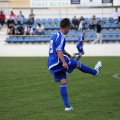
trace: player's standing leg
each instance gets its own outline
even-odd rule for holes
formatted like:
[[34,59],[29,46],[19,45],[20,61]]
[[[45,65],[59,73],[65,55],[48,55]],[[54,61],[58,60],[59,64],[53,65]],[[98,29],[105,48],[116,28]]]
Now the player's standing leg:
[[60,86],[60,93],[65,106],[65,111],[69,111],[74,109],[70,106],[68,99],[67,86],[67,81],[66,74],[67,73],[63,72],[59,71],[61,72],[54,73],[54,78],[57,83],[59,80]]
[[83,46],[79,46],[81,47],[77,47],[77,48],[79,52],[79,54],[77,53],[75,53],[79,55],[77,56],[76,61],[79,61],[81,57],[84,53]]

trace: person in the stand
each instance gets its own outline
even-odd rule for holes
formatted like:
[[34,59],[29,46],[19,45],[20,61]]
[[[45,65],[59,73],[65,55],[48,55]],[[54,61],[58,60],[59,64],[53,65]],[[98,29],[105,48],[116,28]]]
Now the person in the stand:
[[32,35],[33,34],[33,30],[30,24],[28,24],[25,29],[24,34],[25,35]]
[[18,35],[23,35],[24,33],[24,28],[20,25],[22,24],[18,24],[18,26],[15,32],[17,36]]
[[94,14],[90,22],[89,29],[95,29],[97,22],[96,16]]
[[101,27],[102,21],[100,20],[97,25],[97,37],[92,43],[94,44],[98,42],[99,41],[101,45],[102,43],[102,32],[101,34],[102,28]]
[[3,14],[2,10],[0,13],[0,23],[2,27],[5,22],[6,17],[5,14]]
[[8,29],[7,30],[7,34],[10,35],[15,35],[15,33],[14,24],[10,23]]
[[75,15],[72,21],[71,28],[72,29],[78,30],[79,24],[79,22],[77,18],[76,17]]
[[44,27],[44,26],[39,23],[38,22],[37,27],[35,33],[37,35],[44,35],[45,34]]
[[85,21],[82,15],[80,18],[79,25],[78,31],[79,30],[81,30],[85,28]]

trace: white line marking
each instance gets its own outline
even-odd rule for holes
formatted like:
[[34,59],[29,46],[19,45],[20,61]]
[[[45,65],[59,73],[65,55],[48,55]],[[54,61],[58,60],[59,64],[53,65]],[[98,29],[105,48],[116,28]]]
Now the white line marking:
[[120,73],[115,73],[117,74],[112,75],[113,78],[120,79]]

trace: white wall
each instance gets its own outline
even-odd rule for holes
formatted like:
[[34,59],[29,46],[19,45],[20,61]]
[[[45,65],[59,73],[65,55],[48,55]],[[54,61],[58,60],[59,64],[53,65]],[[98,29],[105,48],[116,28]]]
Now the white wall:
[[[11,56],[48,56],[48,54],[49,44],[38,44],[34,45],[30,44],[29,45],[25,44],[20,45],[20,44],[11,45],[5,44],[7,45],[0,45],[0,57],[3,56],[8,56],[6,57]],[[89,44],[85,44],[84,46],[85,56],[120,56],[120,44],[101,44],[103,45],[95,44],[96,45]],[[75,46],[75,44],[68,44],[67,42],[66,47],[66,51],[67,51],[72,54],[76,52],[77,52],[77,50]]]
[[[40,9],[34,9],[34,12],[36,16],[36,18],[65,18],[63,17],[73,18],[74,15],[76,15],[78,19],[81,15],[82,16],[90,18],[94,15],[96,15],[96,17],[111,17],[114,10],[114,8],[110,7],[112,8],[103,8],[105,7],[101,8],[80,8],[74,7],[71,7],[67,8],[56,8]],[[5,12],[5,13],[7,16],[8,17],[11,10],[13,10],[16,15],[18,15],[20,10],[23,11],[23,15],[27,18],[28,18],[28,16],[30,13],[30,9],[6,9],[7,8],[3,9]],[[120,8],[118,8],[118,12],[120,9]]]

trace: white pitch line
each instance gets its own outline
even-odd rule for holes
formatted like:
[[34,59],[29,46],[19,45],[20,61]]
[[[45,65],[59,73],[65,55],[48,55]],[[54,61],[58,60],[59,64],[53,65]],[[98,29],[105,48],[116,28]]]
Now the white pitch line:
[[120,79],[120,75],[119,77],[120,73],[115,73],[117,74],[112,75],[113,78]]

